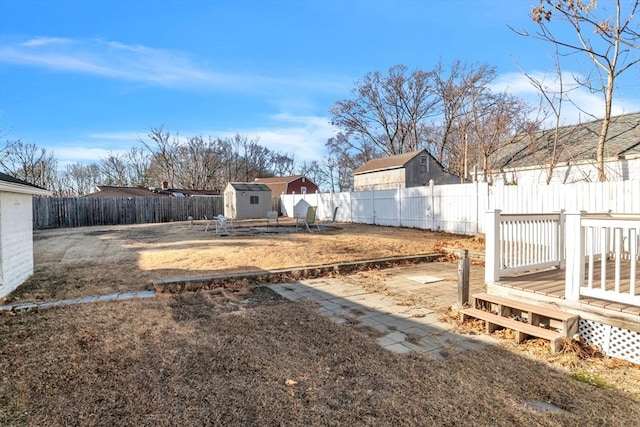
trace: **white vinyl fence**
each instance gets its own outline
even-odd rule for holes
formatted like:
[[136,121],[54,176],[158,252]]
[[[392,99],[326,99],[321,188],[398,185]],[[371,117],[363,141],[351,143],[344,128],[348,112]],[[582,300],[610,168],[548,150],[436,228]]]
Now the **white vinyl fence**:
[[508,214],[567,212],[585,211],[591,213],[611,212],[618,213],[640,213],[640,181],[616,181],[618,182],[507,186],[501,185],[490,186],[485,183],[477,183],[450,185],[432,185],[420,187],[335,193],[322,193],[281,196],[283,214],[292,217],[301,215],[295,205],[300,203],[318,207],[318,220],[331,220],[337,207],[335,221],[427,229],[469,235],[485,232],[485,212],[496,209]]

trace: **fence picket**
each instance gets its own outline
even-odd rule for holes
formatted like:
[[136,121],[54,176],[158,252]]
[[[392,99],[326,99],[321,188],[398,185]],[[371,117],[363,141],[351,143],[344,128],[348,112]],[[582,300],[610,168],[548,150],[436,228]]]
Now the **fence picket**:
[[[302,200],[318,207],[318,219],[331,218],[334,208],[338,207],[337,221],[428,229],[454,233],[472,235],[485,230],[485,211],[499,209],[504,213],[553,213],[562,210],[569,212],[582,210],[590,212],[612,211],[618,213],[640,213],[640,181],[612,181],[614,182],[537,185],[501,185],[489,186],[485,183],[446,185],[437,185],[388,190],[372,190],[352,192],[280,196],[283,215],[293,216],[295,204]],[[539,223],[531,232],[535,234],[550,232],[546,223]],[[538,256],[549,256],[539,248]],[[529,237],[531,244],[537,244],[533,237]],[[529,249],[535,254],[535,247]]]

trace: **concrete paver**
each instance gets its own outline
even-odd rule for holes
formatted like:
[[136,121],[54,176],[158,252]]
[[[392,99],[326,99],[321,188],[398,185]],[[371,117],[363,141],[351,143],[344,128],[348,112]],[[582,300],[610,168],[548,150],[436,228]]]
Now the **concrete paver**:
[[[394,294],[400,300],[409,296],[417,296],[423,301],[428,301],[430,306],[451,306],[456,302],[457,290],[457,265],[443,263],[425,263],[417,266],[399,267],[382,270],[385,274],[384,285],[390,296],[369,291],[363,287],[337,278],[325,278],[304,280],[299,282],[275,284],[269,287],[286,298],[295,301],[306,301],[318,303],[318,312],[339,324],[348,325],[355,323],[373,328],[385,334],[377,339],[378,344],[390,351],[400,354],[408,353],[413,351],[427,354],[435,358],[443,358],[448,347],[454,347],[459,351],[476,350],[485,346],[492,341],[487,336],[470,336],[454,333],[450,324],[440,321],[436,312],[429,307],[400,305],[394,298]],[[472,274],[471,292],[483,291],[484,284],[480,273]]]

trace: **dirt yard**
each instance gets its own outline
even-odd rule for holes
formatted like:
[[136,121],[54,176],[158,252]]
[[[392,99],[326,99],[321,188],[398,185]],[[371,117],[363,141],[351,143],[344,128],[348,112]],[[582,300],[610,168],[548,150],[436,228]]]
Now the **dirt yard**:
[[[264,233],[246,232],[250,228],[267,224],[248,221],[236,222],[229,235],[221,236],[212,231],[204,232],[204,222],[196,221],[192,226],[189,222],[143,225],[41,230],[34,232],[35,275],[9,298],[8,302],[40,301],[135,290],[151,289],[151,280],[218,274],[228,272],[255,271],[408,255],[417,255],[438,252],[445,246],[484,251],[482,239],[419,230],[352,224],[334,224],[328,231],[308,233],[304,232]],[[286,219],[280,221],[283,230],[290,230],[294,223]]]

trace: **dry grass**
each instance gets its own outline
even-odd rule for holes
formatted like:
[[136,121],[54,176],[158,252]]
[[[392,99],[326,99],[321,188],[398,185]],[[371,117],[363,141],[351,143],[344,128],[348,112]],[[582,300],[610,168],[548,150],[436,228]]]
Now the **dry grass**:
[[[444,246],[478,248],[482,245],[477,239],[413,229],[403,229],[355,224],[339,224],[326,233],[306,233],[258,234],[233,232],[228,236],[217,235],[213,232],[203,233],[204,225],[199,223],[192,226],[187,222],[162,224],[45,230],[36,231],[34,235],[35,275],[9,298],[12,302],[57,299],[135,290],[150,289],[152,280],[218,274],[227,272],[256,271],[408,255],[433,253]],[[256,224],[237,222],[237,228]]]
[[[0,425],[471,425],[632,425],[640,416],[640,368],[574,347],[552,356],[543,343],[532,340],[518,347],[508,340],[482,351],[462,353],[451,347],[445,362],[415,354],[399,356],[381,349],[374,340],[381,332],[358,323],[341,327],[316,314],[312,306],[284,301],[265,287],[236,287],[161,297],[156,299],[69,307],[22,315],[0,317]],[[31,281],[10,297],[15,301],[51,299],[149,288],[152,279],[278,268],[433,252],[449,246],[481,250],[481,240],[415,230],[344,224],[329,233],[219,236],[202,232],[203,226],[179,223],[147,226],[104,227],[36,232],[36,273]],[[395,298],[401,303],[428,306],[433,302],[385,286],[386,272],[371,269],[343,279]],[[565,410],[560,413],[540,413],[524,406],[526,400],[548,401]],[[454,321],[452,311],[441,310],[442,317]],[[473,324],[464,326],[467,332],[478,333]]]
[[[491,335],[501,339],[500,346],[519,355],[544,363],[566,373],[578,379],[587,378],[594,379],[590,384],[624,391],[640,401],[640,365],[605,356],[598,347],[573,339],[566,339],[561,352],[557,353],[551,353],[548,341],[541,339],[529,339],[520,344],[514,342],[515,333],[509,329],[498,329]],[[454,330],[460,333],[475,335],[482,334],[485,328],[484,321],[477,319],[471,319],[463,323],[459,321],[459,316],[450,309],[441,310],[442,318],[455,324]]]
[[[628,394],[617,390],[596,387],[573,379],[563,371],[498,347],[460,354],[452,351],[445,362],[418,355],[398,356],[379,347],[372,338],[352,328],[337,325],[315,313],[311,306],[284,301],[264,288],[242,289],[232,292],[198,292],[163,298],[115,303],[101,303],[0,318],[0,425],[152,425],[156,426],[247,425],[469,425],[630,426],[640,419],[640,403]],[[539,413],[523,405],[528,400],[551,402],[564,410],[559,413]]]

